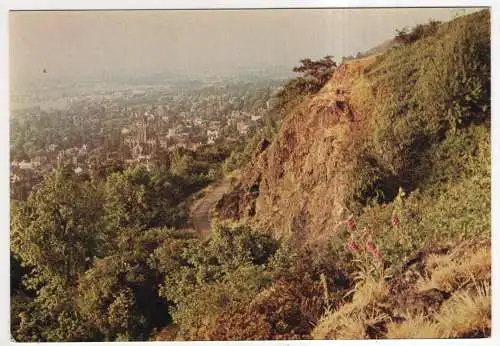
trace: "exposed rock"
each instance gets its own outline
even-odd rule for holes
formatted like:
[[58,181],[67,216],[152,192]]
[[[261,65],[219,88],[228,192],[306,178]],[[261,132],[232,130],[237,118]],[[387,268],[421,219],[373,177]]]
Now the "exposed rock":
[[347,193],[344,182],[348,179],[356,164],[356,158],[348,156],[350,149],[355,143],[355,139],[367,133],[368,122],[362,117],[365,113],[358,107],[364,103],[353,98],[349,91],[352,82],[359,77],[358,69],[343,64],[318,94],[308,97],[285,117],[279,132],[272,143],[265,141],[260,143],[251,161],[243,171],[241,183],[232,194],[225,197],[217,206],[219,215],[240,219],[244,218],[248,221],[272,229],[276,236],[285,236],[300,237],[305,243],[318,241],[322,236],[334,230],[340,219],[344,205],[344,200]]

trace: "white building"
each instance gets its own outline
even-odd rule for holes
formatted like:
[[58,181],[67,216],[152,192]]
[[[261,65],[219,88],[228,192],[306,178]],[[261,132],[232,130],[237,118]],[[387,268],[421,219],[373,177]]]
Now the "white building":
[[203,124],[203,120],[200,118],[195,118],[194,120],[194,124],[197,126],[201,126]]
[[237,122],[237,129],[238,133],[242,135],[246,135],[248,133],[249,129],[249,125],[241,121],[239,122]]
[[215,141],[220,135],[219,131],[215,129],[209,129],[207,132],[208,141],[206,142],[209,144],[213,144]]
[[23,160],[19,164],[19,168],[25,170],[23,169],[28,169],[30,170],[34,168],[32,162],[28,162]]

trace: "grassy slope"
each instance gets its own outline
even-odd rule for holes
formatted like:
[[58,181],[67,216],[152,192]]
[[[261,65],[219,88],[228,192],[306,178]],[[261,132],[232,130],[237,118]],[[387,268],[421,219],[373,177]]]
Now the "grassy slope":
[[[378,176],[368,179],[376,184],[361,187],[353,200],[358,230],[351,234],[346,230],[332,237],[332,244],[345,243],[350,236],[362,249],[353,256],[360,261],[358,270],[351,262],[345,264],[359,280],[352,294],[340,308],[325,315],[312,332],[314,338],[352,338],[459,337],[488,335],[490,328],[490,252],[490,97],[489,12],[483,11],[442,25],[436,35],[390,51],[378,57],[376,62],[369,66],[365,75],[374,91],[367,102],[374,105],[371,116],[372,137],[365,140],[363,149],[379,169],[372,169]],[[368,272],[372,257],[363,248],[369,237],[381,252],[381,265]],[[383,202],[374,192],[384,193],[386,185],[395,181],[407,191],[394,199],[392,195]],[[417,309],[420,304],[436,294],[441,295],[434,310]],[[390,223],[394,215],[400,224],[396,228]],[[336,253],[345,251],[333,244]],[[366,226],[367,234],[360,231]],[[402,296],[415,298],[410,301]],[[347,253],[344,258],[353,258]]]
[[[371,338],[454,337],[488,336],[490,332],[490,112],[489,13],[480,12],[441,26],[436,35],[376,56],[349,62],[351,71],[363,71],[349,76],[350,103],[356,120],[333,123],[326,130],[342,140],[331,148],[343,150],[347,159],[339,159],[336,169],[348,173],[345,180],[318,180],[320,195],[332,195],[327,188],[337,183],[341,184],[343,202],[353,215],[356,226],[350,230],[341,224],[335,229],[325,226],[327,233],[316,249],[283,240],[275,250],[269,234],[259,229],[249,231],[245,220],[239,220],[244,226],[228,224],[214,229],[211,239],[179,254],[182,264],[172,266],[173,278],[166,287],[177,303],[172,315],[179,330],[167,328],[159,334],[159,340],[207,340]],[[299,104],[285,119],[280,131],[291,130],[290,122],[297,121],[296,137],[303,136],[306,121],[315,122],[322,114],[308,111],[309,101]],[[310,97],[312,107],[328,105],[335,100],[336,89],[342,82],[341,76],[331,80],[320,92]],[[330,147],[311,145],[316,139],[308,137],[297,150],[308,149],[310,165],[338,160],[337,156],[314,156],[319,150],[328,151]],[[332,208],[309,209],[312,218],[323,212],[331,219],[335,217]],[[290,185],[295,188],[307,179],[307,175],[299,175]],[[279,193],[281,187],[271,184],[268,192]],[[285,142],[272,160],[290,147]],[[266,172],[252,166],[246,173]],[[283,200],[291,206],[302,196],[293,201],[285,196]],[[306,235],[310,238],[316,237],[312,226]],[[356,243],[358,251],[348,250],[349,239],[351,247]],[[257,261],[248,254],[253,251],[259,256]],[[171,285],[180,281],[178,293]],[[367,251],[366,244],[379,250]],[[259,216],[271,228],[276,226]],[[171,253],[169,244],[163,251]],[[400,185],[405,193],[397,193]]]

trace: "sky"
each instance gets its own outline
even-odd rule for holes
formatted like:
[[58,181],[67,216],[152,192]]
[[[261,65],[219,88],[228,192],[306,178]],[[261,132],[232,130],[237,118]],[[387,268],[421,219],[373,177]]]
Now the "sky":
[[319,58],[330,54],[338,61],[344,56],[367,50],[394,36],[395,30],[426,22],[430,19],[445,21],[452,19],[457,13],[457,9],[401,8],[397,9],[325,9],[245,10],[95,11],[15,11],[9,13],[10,63],[10,76],[13,84],[45,78],[44,68],[48,76],[59,79],[76,81],[106,76],[133,75],[172,72],[192,74],[223,71],[235,71],[247,68],[274,68],[290,70],[304,57]]

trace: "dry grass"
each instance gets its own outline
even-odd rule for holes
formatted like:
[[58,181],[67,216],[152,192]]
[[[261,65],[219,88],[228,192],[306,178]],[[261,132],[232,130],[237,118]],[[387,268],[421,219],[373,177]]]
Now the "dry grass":
[[369,339],[368,328],[373,327],[381,323],[384,323],[390,320],[389,316],[372,307],[365,307],[363,310],[354,304],[348,303],[335,312],[322,318],[314,329],[311,334],[314,339],[337,339],[358,340]]
[[365,325],[361,311],[357,310],[353,304],[347,303],[341,307],[336,311],[325,316],[323,316],[312,331],[311,336],[315,339],[323,340],[328,339],[367,339],[365,328]]
[[361,340],[368,339],[365,326],[366,326],[365,320],[361,314],[355,315],[343,315],[339,316],[337,328],[337,332],[335,335],[335,339],[350,340]]
[[461,288],[468,284],[478,280],[489,280],[491,277],[491,251],[489,247],[478,249],[476,253],[466,252],[460,257],[453,254],[440,256],[436,255],[429,256],[427,260],[427,266],[431,274],[430,278],[425,279],[423,278],[417,282],[417,286],[420,291],[424,291],[429,289],[436,288],[444,291],[451,292]]
[[417,315],[406,315],[406,321],[400,323],[391,323],[387,325],[387,332],[386,337],[392,339],[423,338],[453,338],[478,337],[485,337],[489,336],[491,328],[491,297],[489,284],[483,283],[478,285],[472,290],[468,291],[462,290],[455,293],[449,300],[444,302],[439,312],[433,316],[425,316],[421,313]]
[[360,309],[383,299],[388,295],[388,287],[383,281],[367,280],[361,286],[356,288],[353,296],[352,303]]
[[225,178],[230,178],[241,179],[241,174],[242,176],[241,169],[236,169],[230,172],[225,175]]
[[[489,282],[491,277],[491,250],[486,246],[475,248],[464,248],[446,255],[430,255],[426,260],[427,269],[430,273],[430,278],[421,278],[417,283],[417,290],[423,291],[433,288],[450,292],[454,292],[451,297],[443,303],[439,311],[433,314],[425,314],[421,311],[415,315],[408,313],[405,317],[405,321],[398,323],[392,321],[386,324],[387,331],[384,337],[392,339],[408,339],[484,337],[489,335],[491,328],[491,298]],[[314,339],[366,339],[370,337],[367,333],[368,327],[389,320],[388,316],[376,310],[377,304],[387,298],[389,293],[387,285],[382,281],[368,280],[354,290],[352,301],[343,305],[337,310],[323,317],[316,326],[311,334]]]
[[435,318],[438,321],[440,329],[440,337],[445,338],[461,338],[473,336],[484,337],[489,336],[491,328],[491,294],[489,284],[483,283],[476,286],[474,290],[468,291],[458,291],[447,301],[443,305]]
[[423,313],[421,313],[413,316],[409,314],[405,317],[405,321],[401,323],[396,323],[392,322],[387,325],[387,329],[386,338],[391,339],[411,339],[415,338],[419,339],[436,338],[439,334],[439,330],[438,325],[434,322],[426,318]]
[[311,334],[314,339],[367,339],[366,327],[377,323],[386,319],[386,315],[378,313],[373,307],[376,303],[386,297],[388,293],[388,289],[385,283],[381,281],[368,280],[355,289],[352,301],[343,305],[337,310],[323,317],[317,324]]

